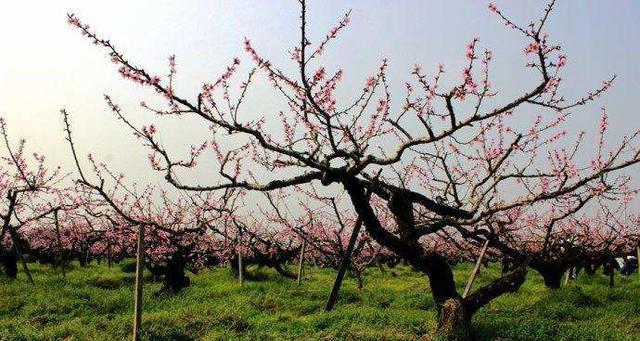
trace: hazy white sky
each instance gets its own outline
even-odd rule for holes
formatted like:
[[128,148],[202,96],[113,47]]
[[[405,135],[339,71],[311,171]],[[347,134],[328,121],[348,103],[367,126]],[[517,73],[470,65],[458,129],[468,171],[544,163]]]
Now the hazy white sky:
[[[286,52],[298,42],[298,1],[161,1],[157,0],[117,1],[3,1],[0,13],[0,114],[6,118],[12,138],[27,137],[31,150],[45,153],[52,164],[71,167],[71,159],[61,131],[59,108],[66,107],[71,114],[80,153],[91,152],[117,170],[126,172],[133,179],[158,181],[160,177],[149,170],[145,151],[106,108],[102,96],[108,92],[123,106],[126,114],[139,124],[150,123],[154,118],[137,106],[141,100],[152,101],[156,95],[121,79],[103,50],[93,46],[66,22],[66,12],[73,12],[103,35],[109,38],[134,62],[159,75],[167,74],[167,55],[175,54],[178,62],[178,90],[183,94],[196,94],[203,82],[215,80],[232,58],[238,56],[249,63],[242,49],[243,36],[249,37],[259,51],[285,70],[292,66]],[[507,29],[486,9],[486,2],[466,0],[390,1],[310,1],[309,5],[310,34],[318,40],[347,10],[352,9],[352,24],[326,56],[327,64],[345,68],[345,88],[361,89],[365,77],[373,73],[383,57],[390,58],[390,82],[399,92],[414,63],[422,64],[425,70],[432,70],[443,61],[456,79],[464,58],[465,44],[475,36],[481,37],[481,46],[494,49],[493,83],[509,94],[528,87],[530,74],[524,70],[523,39]],[[611,138],[616,139],[640,125],[637,103],[640,86],[639,1],[560,0],[548,26],[551,38],[562,43],[569,60],[564,83],[566,95],[578,95],[597,86],[613,74],[619,75],[616,84],[602,100],[583,110],[569,124],[576,129],[596,127],[600,105],[608,107],[612,131]],[[161,124],[162,137],[173,150],[186,150],[189,144],[200,142],[192,136],[205,136],[207,127],[194,120],[181,123],[169,120]],[[521,21],[536,18],[544,6],[541,1],[496,1],[499,7]],[[277,107],[269,98],[265,89],[257,87],[244,115],[262,115]],[[201,176],[206,176],[210,170],[199,170]]]

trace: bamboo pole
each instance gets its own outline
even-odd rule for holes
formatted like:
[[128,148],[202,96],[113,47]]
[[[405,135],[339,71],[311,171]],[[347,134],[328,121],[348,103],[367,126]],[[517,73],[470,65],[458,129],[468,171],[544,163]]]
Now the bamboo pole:
[[462,297],[464,298],[467,296],[471,289],[476,277],[480,267],[482,261],[485,255],[489,243],[488,239],[484,244],[482,248],[471,275],[468,280],[464,291]]
[[302,274],[303,270],[304,254],[305,252],[306,240],[303,239],[300,253],[299,260],[297,278],[297,284],[300,285],[301,283]]
[[144,261],[144,243],[145,225],[140,225],[138,229],[137,242],[136,269],[135,289],[134,304],[133,338],[134,341],[138,341],[142,339],[140,333],[142,318],[143,296],[143,283]]

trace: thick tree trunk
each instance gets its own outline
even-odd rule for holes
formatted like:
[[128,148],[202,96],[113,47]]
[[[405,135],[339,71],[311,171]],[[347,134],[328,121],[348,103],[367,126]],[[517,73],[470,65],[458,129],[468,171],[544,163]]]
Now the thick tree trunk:
[[561,273],[553,272],[545,272],[541,275],[543,275],[544,282],[547,287],[551,289],[556,289],[560,288],[560,286],[562,275]]
[[595,275],[597,270],[597,266],[589,264],[584,267],[585,271],[588,275]]
[[438,256],[433,256],[431,260],[431,267],[428,272],[430,286],[437,309],[438,317],[436,330],[429,335],[427,339],[454,341],[470,339],[470,324],[472,313],[468,312],[462,298],[458,293],[456,289],[453,274],[451,268],[443,258]]
[[344,184],[358,215],[358,220],[362,221],[368,232],[377,242],[395,252],[404,260],[410,263],[415,269],[428,275],[432,294],[437,307],[438,317],[438,324],[436,329],[426,338],[438,340],[469,340],[471,314],[468,313],[462,298],[457,292],[451,268],[443,257],[434,253],[427,253],[422,247],[415,236],[411,236],[411,231],[409,227],[413,227],[413,220],[411,206],[402,202],[402,198],[397,198],[388,204],[394,215],[401,231],[400,236],[396,236],[385,230],[377,219],[374,211],[369,202],[369,197],[362,186],[349,182]]
[[464,303],[460,297],[451,297],[444,300],[438,308],[438,316],[437,327],[435,331],[426,338],[432,340],[463,341],[470,340],[470,327],[471,315],[466,310]]
[[87,260],[84,254],[78,254],[77,258],[78,258],[79,263],[81,267],[86,267],[87,263]]
[[502,274],[505,274],[510,272],[515,269],[516,265],[515,261],[512,258],[506,257],[505,256],[502,260]]
[[15,254],[8,254],[0,256],[0,258],[4,271],[7,277],[11,279],[15,279],[17,278],[18,268],[18,260]]
[[612,288],[614,287],[614,280],[615,270],[612,269],[609,273],[609,287]]
[[179,254],[175,254],[167,261],[167,265],[165,270],[164,279],[164,284],[163,291],[174,294],[179,292],[190,285],[190,279],[185,275],[185,271],[186,261],[183,256]]
[[[410,263],[415,269],[428,275],[432,294],[435,302],[438,314],[438,321],[437,328],[426,338],[431,339],[462,341],[470,340],[470,322],[474,313],[495,298],[503,294],[516,291],[524,282],[528,268],[523,264],[512,272],[501,277],[490,284],[479,289],[464,299],[457,292],[451,267],[442,255],[424,249],[419,242],[419,235],[414,234],[415,226],[412,215],[411,203],[404,201],[401,195],[389,201],[389,209],[395,216],[399,231],[396,235],[386,230],[379,221],[365,193],[364,187],[355,181],[344,181],[344,186],[358,215],[372,238],[395,253],[404,260]],[[452,214],[461,214],[458,212],[452,210]]]
[[559,289],[561,285],[563,274],[566,272],[562,269],[550,268],[540,268],[536,270],[543,276],[544,282],[546,287],[552,289]]

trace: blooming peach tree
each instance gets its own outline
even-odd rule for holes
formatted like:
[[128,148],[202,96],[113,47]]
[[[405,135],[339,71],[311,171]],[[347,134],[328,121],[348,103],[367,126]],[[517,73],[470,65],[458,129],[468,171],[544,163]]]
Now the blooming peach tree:
[[[329,33],[315,43],[307,36],[307,5],[301,0],[299,43],[288,52],[297,71],[289,74],[259,53],[248,39],[243,45],[254,66],[236,88],[234,80],[242,61],[236,57],[218,79],[203,85],[198,94],[182,95],[175,90],[176,57],[169,57],[169,75],[160,78],[130,60],[110,41],[100,37],[71,13],[67,20],[98,46],[105,48],[123,77],[155,91],[167,104],[159,109],[144,102],[140,105],[157,115],[196,116],[213,131],[212,137],[195,145],[185,158],[178,158],[161,143],[154,125],[142,129],[129,125],[135,134],[151,151],[150,162],[175,188],[198,193],[234,190],[261,192],[288,190],[320,183],[328,191],[345,190],[352,210],[361,220],[371,238],[427,276],[439,316],[434,335],[452,339],[469,339],[469,324],[474,314],[494,298],[518,289],[524,281],[527,267],[532,257],[523,245],[505,240],[508,226],[516,216],[533,214],[552,222],[577,213],[597,200],[627,200],[634,192],[622,171],[640,162],[637,131],[612,144],[604,139],[608,122],[605,114],[600,114],[601,139],[590,162],[579,164],[577,155],[584,155],[584,133],[573,137],[565,123],[574,111],[601,96],[612,84],[613,78],[574,101],[562,95],[562,71],[569,60],[545,29],[555,1],[548,2],[539,19],[523,26],[513,21],[491,3],[488,7],[508,28],[526,40],[523,49],[525,69],[536,80],[517,96],[503,95],[489,80],[494,54],[489,50],[480,51],[480,39],[474,38],[466,47],[467,62],[458,81],[451,87],[442,86],[444,77],[451,77],[445,65],[439,65],[430,77],[417,65],[410,72],[411,79],[403,85],[404,97],[393,98],[387,76],[388,62],[385,58],[360,89],[343,90],[339,87],[345,71],[322,66],[321,57],[351,20],[347,13]],[[518,266],[464,298],[458,293],[447,255],[421,241],[443,231],[455,232],[468,241],[489,240],[493,248],[515,259]],[[279,133],[270,131],[267,117],[258,118],[254,113],[243,114],[245,98],[258,72],[263,73],[286,105],[276,115],[281,123]],[[189,183],[178,179],[177,173],[196,166],[198,158],[209,151],[216,156],[219,174],[208,183]],[[551,249],[556,223],[527,226],[543,239],[543,248]],[[348,92],[354,100],[348,102],[339,101],[338,91]],[[120,107],[108,100],[109,107],[121,118]],[[390,226],[380,218],[387,214],[394,218]],[[230,134],[240,145],[225,142]],[[545,215],[538,215],[551,207],[556,209]],[[376,201],[385,202],[380,213]],[[259,175],[260,167],[271,175]]]

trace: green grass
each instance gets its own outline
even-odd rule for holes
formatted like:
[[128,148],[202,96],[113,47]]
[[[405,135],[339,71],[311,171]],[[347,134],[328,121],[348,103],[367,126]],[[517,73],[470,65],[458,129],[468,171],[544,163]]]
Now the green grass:
[[[435,321],[435,312],[425,277],[405,267],[400,267],[385,275],[373,268],[365,275],[365,288],[359,292],[351,279],[345,280],[336,309],[329,313],[323,312],[324,303],[334,277],[334,271],[322,269],[309,269],[301,286],[270,271],[251,269],[258,279],[240,287],[227,269],[215,269],[192,276],[192,285],[177,296],[156,298],[152,294],[160,288],[160,283],[145,284],[143,330],[144,340],[414,340],[433,329]],[[60,272],[49,267],[31,264],[37,287],[30,286],[22,274],[13,283],[0,276],[0,340],[128,340],[131,330],[133,273],[124,273],[118,265],[110,268],[93,264],[85,268],[74,266],[69,272],[66,282],[62,280]],[[583,275],[567,287],[554,292],[547,290],[536,273],[530,271],[526,283],[516,294],[504,295],[480,311],[473,320],[474,340],[640,340],[640,281],[636,274],[630,278],[617,276],[616,288],[608,289],[606,278],[600,275],[590,277]],[[461,291],[472,265],[461,265],[455,270]],[[498,275],[497,267],[482,272],[475,285],[481,285]]]

